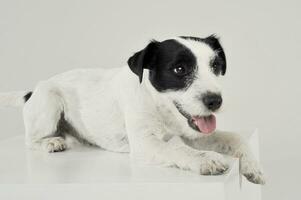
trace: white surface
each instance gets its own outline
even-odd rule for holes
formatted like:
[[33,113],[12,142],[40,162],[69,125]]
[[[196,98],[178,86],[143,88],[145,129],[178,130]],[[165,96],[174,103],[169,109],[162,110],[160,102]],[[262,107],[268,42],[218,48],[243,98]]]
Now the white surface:
[[[260,131],[260,142],[263,167],[268,179],[267,185],[263,187],[263,200],[299,199],[301,176],[299,172],[301,165],[301,136],[300,132],[301,112],[300,106],[301,92],[300,86],[301,62],[300,56],[301,48],[301,21],[301,0],[288,0],[284,1],[266,0],[239,1],[235,0],[220,1],[212,0],[187,0],[183,1],[167,0],[134,0],[130,1],[102,0],[53,0],[49,1],[33,0],[0,0],[0,91],[8,91],[18,89],[33,88],[37,81],[42,80],[60,72],[80,67],[117,67],[125,64],[128,57],[134,52],[144,47],[147,41],[153,38],[164,38],[176,35],[193,35],[202,37],[214,33],[220,35],[226,52],[228,68],[223,83],[225,89],[224,98],[225,106],[223,112],[217,116],[217,124],[219,129],[232,130],[258,127]],[[21,112],[13,109],[0,109],[0,138],[5,138],[24,133]]]
[[[260,186],[249,183],[243,178],[241,187],[240,185],[240,177],[238,173],[238,161],[233,159],[229,160],[231,167],[227,174],[220,176],[202,176],[186,171],[176,169],[152,166],[140,165],[131,163],[128,154],[115,153],[104,151],[98,148],[85,147],[79,146],[73,149],[63,152],[50,154],[26,149],[24,145],[24,138],[20,136],[0,141],[0,160],[3,161],[0,166],[0,199],[51,199],[57,196],[75,199],[82,199],[83,197],[91,199],[154,199],[152,198],[163,199],[167,198],[174,199],[207,199],[218,200],[225,199],[232,200],[244,198],[246,200],[256,200],[260,199]],[[257,140],[257,132],[249,136],[249,140],[254,150],[258,151]]]

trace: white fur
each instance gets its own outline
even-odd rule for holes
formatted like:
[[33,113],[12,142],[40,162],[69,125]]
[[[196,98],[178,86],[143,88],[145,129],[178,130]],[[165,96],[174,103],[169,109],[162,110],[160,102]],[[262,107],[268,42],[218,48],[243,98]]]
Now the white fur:
[[[177,38],[177,40],[189,48],[196,55],[203,55],[197,57],[198,71],[196,78],[186,91],[169,91],[162,93],[157,92],[152,86],[147,77],[147,69],[142,84],[140,84],[136,75],[131,72],[128,66],[111,69],[96,69],[74,70],[54,77],[46,81],[40,82],[35,89],[32,96],[24,106],[24,119],[26,131],[26,144],[32,149],[41,149],[51,152],[63,150],[68,146],[63,137],[53,136],[62,112],[65,118],[76,130],[80,137],[84,138],[94,144],[110,151],[121,152],[131,152],[131,156],[136,159],[142,159],[168,166],[175,166],[181,169],[189,170],[202,174],[219,174],[225,171],[228,166],[221,153],[241,158],[242,173],[251,181],[255,183],[265,183],[262,174],[247,145],[238,135],[216,131],[213,135],[205,137],[200,133],[190,128],[187,124],[187,120],[178,111],[172,103],[175,99],[181,104],[185,110],[193,115],[206,115],[210,114],[200,102],[195,97],[208,91],[215,92],[221,92],[216,76],[210,71],[209,60],[215,53],[207,45],[197,42]],[[16,96],[2,95],[0,101],[7,103],[8,98]]]
[[0,105],[3,106],[12,106],[17,107],[22,106],[24,105],[24,101],[23,97],[25,96],[27,92],[25,91],[21,91],[19,92],[14,92],[4,93],[0,93]]

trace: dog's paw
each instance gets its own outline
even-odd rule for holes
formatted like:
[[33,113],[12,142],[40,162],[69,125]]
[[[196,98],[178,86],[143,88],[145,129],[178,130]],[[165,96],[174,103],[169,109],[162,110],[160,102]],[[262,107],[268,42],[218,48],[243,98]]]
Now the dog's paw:
[[224,173],[229,167],[226,161],[222,155],[218,153],[207,151],[209,152],[204,152],[200,155],[198,163],[199,165],[199,173],[202,175],[219,175]]
[[251,160],[241,159],[240,164],[241,172],[247,179],[248,180],[253,183],[258,184],[264,185],[265,183],[265,179],[262,171],[260,167],[258,162],[254,160]]
[[66,150],[67,147],[65,141],[62,137],[52,137],[48,138],[44,138],[43,140],[44,146],[47,152],[52,153],[56,152],[60,152]]

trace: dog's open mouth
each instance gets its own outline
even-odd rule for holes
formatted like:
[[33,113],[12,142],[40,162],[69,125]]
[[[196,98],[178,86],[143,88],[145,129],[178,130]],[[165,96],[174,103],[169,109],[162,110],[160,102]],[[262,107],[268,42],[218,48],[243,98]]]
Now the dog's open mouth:
[[189,125],[196,130],[197,130],[205,134],[209,134],[215,131],[216,127],[216,119],[214,115],[210,115],[208,116],[199,116],[193,117],[188,120]]
[[176,103],[174,103],[179,112],[188,120],[188,125],[195,130],[201,132],[205,134],[210,134],[214,132],[216,128],[216,118],[213,114],[206,116],[192,116],[190,115],[181,108],[180,104],[179,104],[175,102]]

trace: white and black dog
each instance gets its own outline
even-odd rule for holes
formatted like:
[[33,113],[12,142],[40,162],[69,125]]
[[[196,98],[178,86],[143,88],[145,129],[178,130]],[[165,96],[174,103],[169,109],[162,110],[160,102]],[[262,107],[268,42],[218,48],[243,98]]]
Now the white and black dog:
[[110,69],[80,69],[61,74],[38,84],[34,91],[4,93],[0,94],[0,105],[24,105],[24,118],[26,133],[26,144],[33,149],[39,149],[49,152],[58,152],[70,147],[68,143],[72,140],[77,140],[83,143],[94,145],[110,151],[121,152],[130,152],[133,158],[144,159],[167,166],[173,166],[205,175],[213,175],[220,174],[227,170],[228,166],[222,154],[240,158],[241,173],[250,181],[259,184],[264,184],[263,175],[248,146],[239,135],[216,130],[216,119],[213,113],[219,110],[222,104],[221,90],[217,82],[219,76],[226,73],[226,57],[218,39],[213,35],[206,38],[188,37],[178,37],[160,42],[152,41],[142,50],[134,54],[128,61],[128,66]]

